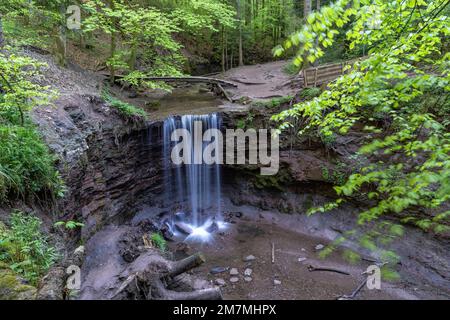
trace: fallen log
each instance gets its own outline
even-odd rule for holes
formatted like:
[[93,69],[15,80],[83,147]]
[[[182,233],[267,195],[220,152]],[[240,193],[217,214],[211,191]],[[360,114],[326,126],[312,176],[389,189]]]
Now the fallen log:
[[[176,82],[199,83],[206,83],[215,85],[219,84],[223,86],[238,87],[236,83],[215,78],[204,77],[196,76],[189,77],[142,77],[143,80],[151,81],[172,82]],[[115,79],[121,79],[125,77],[125,75],[115,75]],[[108,78],[111,76],[107,73],[100,73],[104,76]]]
[[158,299],[163,300],[223,300],[223,297],[220,288],[216,287],[214,288],[197,290],[189,292],[178,292],[166,289],[162,281],[159,280],[154,283],[154,286],[150,290],[148,296],[158,300]]
[[173,263],[171,267],[171,269],[168,275],[170,277],[174,277],[190,270],[197,267],[206,262],[206,260],[202,253],[198,253],[181,260]]

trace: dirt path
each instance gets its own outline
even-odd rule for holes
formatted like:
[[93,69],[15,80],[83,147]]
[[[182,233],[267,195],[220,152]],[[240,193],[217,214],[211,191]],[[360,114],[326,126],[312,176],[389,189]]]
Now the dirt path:
[[239,86],[235,89],[230,89],[229,92],[232,93],[234,100],[239,100],[244,97],[247,97],[253,100],[264,100],[279,97],[293,95],[299,90],[299,88],[291,85],[290,82],[294,77],[289,75],[282,70],[287,63],[286,61],[277,61],[274,62],[249,66],[239,67],[230,70],[221,76],[224,79],[236,82]]

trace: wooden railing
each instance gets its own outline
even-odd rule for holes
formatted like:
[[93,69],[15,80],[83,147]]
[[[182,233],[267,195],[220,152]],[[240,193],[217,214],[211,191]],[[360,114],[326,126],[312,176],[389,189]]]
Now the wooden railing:
[[340,63],[326,64],[315,67],[311,67],[303,70],[299,73],[303,79],[303,87],[314,87],[329,83],[335,80],[339,77],[344,74],[347,66],[352,65],[356,62],[364,59],[364,57],[346,61]]

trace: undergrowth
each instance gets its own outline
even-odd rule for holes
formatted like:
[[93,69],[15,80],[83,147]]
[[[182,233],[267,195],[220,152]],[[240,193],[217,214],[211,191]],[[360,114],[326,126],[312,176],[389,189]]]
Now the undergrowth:
[[110,92],[106,89],[104,89],[102,93],[102,98],[112,107],[118,110],[120,114],[126,117],[127,118],[132,118],[136,120],[145,120],[147,117],[147,113],[142,109],[128,103],[122,101],[112,96]]
[[32,284],[37,285],[38,280],[43,276],[58,258],[59,255],[54,247],[50,245],[48,238],[41,230],[41,220],[35,216],[16,211],[11,214],[10,219],[10,228],[6,227],[4,224],[0,223],[0,261],[6,263],[15,272],[22,276]]

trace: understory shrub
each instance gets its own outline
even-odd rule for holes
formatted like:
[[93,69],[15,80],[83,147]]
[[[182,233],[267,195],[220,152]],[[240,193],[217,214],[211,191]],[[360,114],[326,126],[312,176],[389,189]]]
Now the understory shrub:
[[19,274],[29,281],[34,285],[36,285],[41,276],[45,274],[51,266],[58,258],[58,254],[55,248],[49,244],[48,238],[41,230],[42,221],[37,217],[17,211],[11,214],[10,219],[10,228],[0,223],[0,262],[8,264],[13,271]]
[[9,199],[35,199],[41,196],[62,196],[63,190],[63,184],[59,175],[54,166],[54,158],[33,126],[24,126],[8,125],[6,126],[0,126],[0,203],[7,201]]

